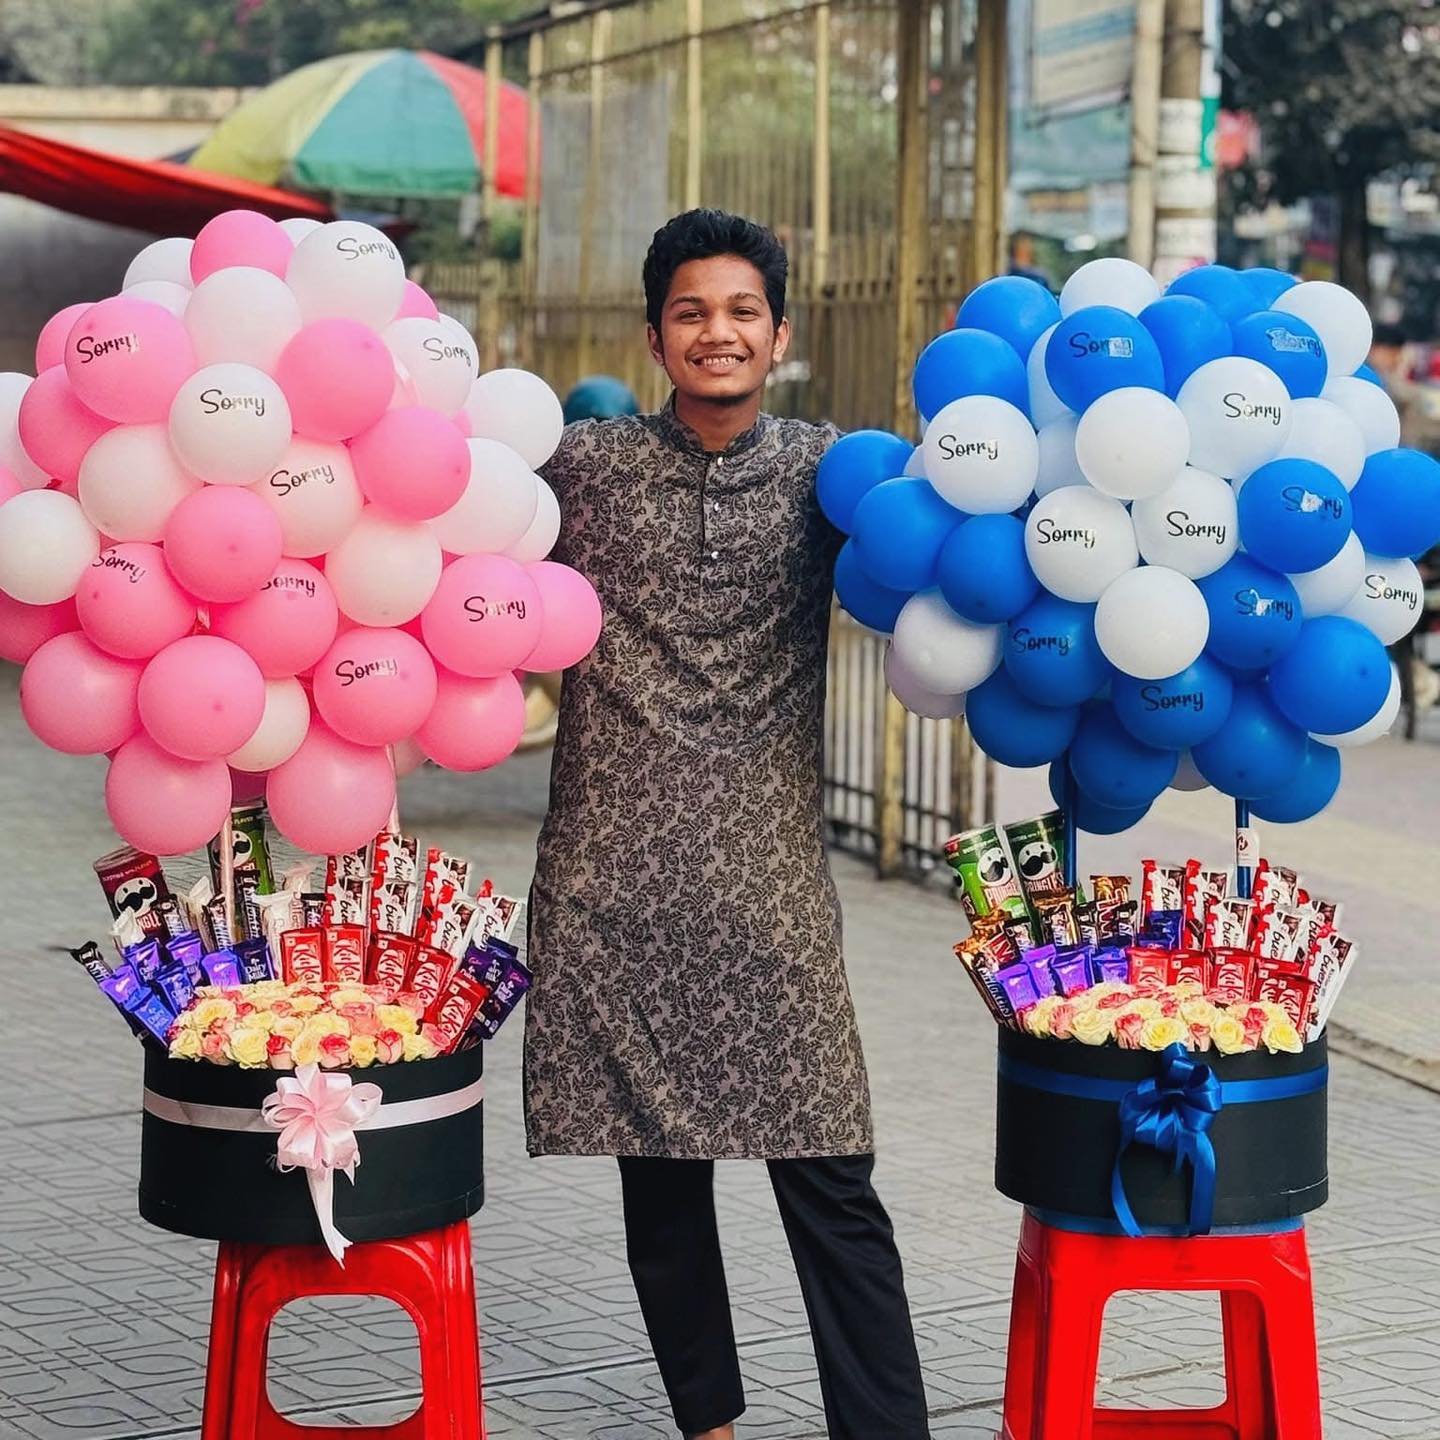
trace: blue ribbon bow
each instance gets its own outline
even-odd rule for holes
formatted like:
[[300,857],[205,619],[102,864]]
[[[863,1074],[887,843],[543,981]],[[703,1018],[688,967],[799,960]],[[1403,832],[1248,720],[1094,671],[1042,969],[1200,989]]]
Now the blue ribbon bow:
[[1112,1173],[1111,1198],[1115,1215],[1125,1233],[1135,1239],[1143,1234],[1125,1194],[1121,1163],[1131,1144],[1144,1144],[1173,1159],[1176,1173],[1188,1162],[1193,1172],[1188,1229],[1191,1235],[1209,1233],[1212,1223],[1216,1181],[1215,1153],[1207,1132],[1223,1105],[1221,1083],[1209,1066],[1191,1059],[1184,1046],[1177,1043],[1160,1052],[1158,1076],[1141,1082],[1121,1098],[1119,1109],[1121,1139]]

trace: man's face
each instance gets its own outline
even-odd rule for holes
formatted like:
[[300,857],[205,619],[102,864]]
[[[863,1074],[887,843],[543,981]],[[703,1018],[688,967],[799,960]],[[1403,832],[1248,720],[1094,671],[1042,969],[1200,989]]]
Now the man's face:
[[648,330],[652,356],[662,366],[679,393],[693,399],[724,403],[743,401],[761,390],[772,368],[782,360],[791,338],[787,319],[776,328],[765,292],[763,278],[756,267],[737,256],[725,255],[687,262],[676,270],[662,313],[662,331]]

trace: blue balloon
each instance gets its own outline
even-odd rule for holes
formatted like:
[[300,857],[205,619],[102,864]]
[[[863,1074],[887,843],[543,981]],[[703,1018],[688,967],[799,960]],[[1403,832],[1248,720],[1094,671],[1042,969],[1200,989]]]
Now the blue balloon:
[[898,436],[878,430],[860,430],[841,436],[826,452],[820,461],[816,476],[817,497],[823,514],[843,533],[852,534],[855,507],[868,491],[883,481],[903,475],[914,448]]
[[1384,644],[1362,623],[1344,616],[1332,615],[1306,620],[1294,645],[1269,670],[1270,696],[1278,710],[1297,727],[1317,734],[1342,734],[1365,723],[1377,713],[1387,697],[1391,682],[1391,665]]
[[1371,454],[1352,493],[1355,532],[1368,553],[1386,557],[1408,556],[1417,559],[1440,541],[1440,462],[1428,454],[1408,448],[1396,448]]
[[915,364],[912,386],[917,411],[928,420],[954,400],[977,394],[997,396],[1029,414],[1029,390],[1025,364],[1013,346],[999,336],[980,329],[954,329],[935,338],[924,350]]
[[1359,378],[1367,381],[1377,386],[1383,390],[1388,390],[1385,380],[1373,366],[1367,363],[1363,363],[1353,372],[1354,378]]
[[1002,651],[1003,663],[1022,694],[1037,704],[1072,707],[1092,698],[1113,672],[1100,649],[1094,630],[1094,605],[1072,603],[1041,590],[1038,598],[1009,624]]
[[1273,795],[1262,797],[1251,804],[1251,812],[1254,817],[1273,823],[1294,823],[1311,818],[1326,807],[1337,791],[1341,776],[1341,759],[1339,750],[1310,738],[1300,770],[1288,785]]
[[1211,305],[1227,322],[1234,323],[1254,309],[1253,298],[1255,293],[1239,272],[1227,266],[1212,264],[1197,267],[1180,274],[1167,288],[1166,295],[1189,295],[1200,299]]
[[1273,705],[1262,684],[1236,684],[1230,712],[1224,725],[1212,738],[1192,748],[1192,760],[1203,777],[1218,790],[1235,798],[1251,800],[1274,794],[1293,781],[1302,766],[1308,738],[1304,731],[1293,726]]
[[1184,295],[1166,295],[1147,306],[1137,317],[1156,342],[1163,363],[1166,393],[1173,399],[1187,378],[1202,365],[1231,354],[1232,338],[1230,326],[1211,306],[1196,297]]
[[1216,734],[1228,715],[1233,694],[1233,681],[1227,670],[1203,653],[1190,667],[1174,676],[1159,680],[1144,680],[1118,673],[1112,681],[1111,696],[1118,719],[1137,740],[1159,748],[1183,750]]
[[1247,552],[1259,563],[1286,574],[1313,570],[1329,562],[1340,552],[1354,527],[1350,494],[1333,473],[1313,460],[1286,457],[1263,464],[1247,478],[1236,499],[1240,533]]
[[1141,743],[1121,725],[1111,704],[1093,703],[1083,710],[1069,754],[1071,770],[1080,789],[1100,804],[1119,809],[1131,809],[1151,803],[1175,776],[1179,755],[1173,750],[1164,750]]
[[1028,606],[1037,596],[1040,587],[1026,559],[1023,522],[1008,514],[982,514],[966,520],[949,536],[938,559],[938,584],[948,604],[963,617],[978,623],[995,623],[1010,620]]
[[1218,570],[1196,581],[1210,613],[1210,630],[1205,650],[1216,659],[1238,671],[1262,670],[1285,652],[1298,636],[1303,617],[1298,594],[1288,578],[1264,566],[1245,554],[1237,554]]
[[1024,769],[1044,764],[1063,754],[1073,739],[1079,718],[1079,708],[1039,705],[1025,698],[1002,666],[967,695],[965,710],[966,720],[974,740],[985,753],[1001,764]]
[[1257,310],[1270,309],[1280,295],[1298,283],[1298,278],[1284,271],[1268,267],[1252,267],[1239,272],[1241,279],[1250,292],[1253,308]]
[[993,278],[982,283],[969,294],[958,310],[955,328],[971,328],[986,331],[1002,338],[1012,345],[1021,359],[1025,361],[1039,335],[1062,318],[1058,301],[1045,286],[1030,278],[1012,275]]
[[583,419],[604,419],[639,414],[638,400],[628,386],[618,378],[606,375],[597,375],[583,378],[568,392],[563,403],[563,418],[567,425]]
[[[1123,832],[1143,820],[1151,808],[1150,804],[1128,808],[1115,808],[1101,805],[1076,787],[1074,794],[1076,827],[1081,831],[1095,835],[1109,835]],[[1055,803],[1064,810],[1067,804],[1064,781],[1066,763],[1062,758],[1051,765],[1049,775],[1049,787]]]
[[1135,316],[1112,306],[1089,306],[1076,311],[1061,321],[1047,343],[1044,361],[1046,377],[1062,403],[1079,413],[1100,396],[1120,387],[1138,387],[1164,391],[1166,374],[1156,341]]
[[910,593],[898,591],[879,585],[868,576],[860,565],[855,539],[844,542],[836,559],[834,575],[834,586],[837,598],[843,609],[861,624],[877,632],[888,634],[892,632],[901,609],[911,597]]
[[1260,310],[1233,324],[1234,353],[1257,361],[1265,365],[1281,378],[1293,399],[1319,396],[1327,380],[1328,363],[1322,341],[1312,325],[1297,316],[1274,310]]
[[964,516],[940,497],[928,479],[905,477],[883,481],[868,492],[855,510],[854,534],[859,562],[871,579],[889,589],[914,592],[934,585],[938,559],[943,545]]

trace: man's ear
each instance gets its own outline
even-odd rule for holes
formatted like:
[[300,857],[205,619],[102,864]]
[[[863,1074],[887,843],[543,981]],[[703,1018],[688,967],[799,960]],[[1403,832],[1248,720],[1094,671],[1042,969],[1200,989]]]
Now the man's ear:
[[663,369],[665,364],[661,336],[654,326],[647,324],[646,330],[648,343],[651,356],[655,363]]
[[783,359],[788,350],[792,337],[791,325],[788,317],[784,317],[777,328],[772,353],[772,363],[778,365]]

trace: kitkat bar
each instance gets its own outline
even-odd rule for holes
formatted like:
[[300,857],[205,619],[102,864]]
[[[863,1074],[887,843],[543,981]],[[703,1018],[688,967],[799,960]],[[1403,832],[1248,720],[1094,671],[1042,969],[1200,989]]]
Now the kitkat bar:
[[367,983],[389,986],[398,991],[403,989],[412,964],[415,960],[418,943],[413,937],[398,933],[379,930],[373,932],[368,954],[366,970]]
[[1315,988],[1314,982],[1306,976],[1287,969],[1269,969],[1266,961],[1259,964],[1260,977],[1255,998],[1260,1001],[1279,1004],[1291,1022],[1303,1037],[1308,1026],[1312,999]]
[[419,942],[415,959],[407,977],[406,989],[420,997],[427,1011],[435,1002],[460,966],[459,959],[431,946]]
[[1238,948],[1211,949],[1211,962],[1210,989],[1212,993],[1224,993],[1229,999],[1237,1001],[1247,999],[1251,996],[1256,958],[1246,950]]
[[171,893],[157,856],[126,846],[109,853],[94,862],[94,868],[114,917],[128,913],[134,915],[147,933],[161,934],[164,927],[163,913],[156,909],[158,902],[170,898]]
[[1207,953],[1203,950],[1176,950],[1169,955],[1168,984],[1196,983],[1204,989],[1209,989],[1211,967]]
[[1170,951],[1140,946],[1132,946],[1127,948],[1128,962],[1128,983],[1138,988],[1158,988],[1168,984],[1170,969]]
[[319,985],[324,979],[325,936],[322,927],[287,930],[280,938],[282,977],[287,983],[305,982]]
[[441,1046],[443,1052],[453,1050],[470,1025],[490,993],[488,989],[472,975],[460,970],[451,978],[444,991],[427,1010],[425,1017],[426,1024],[433,1026],[443,1038]]
[[365,981],[365,927],[361,925],[326,925],[323,930],[324,940],[323,954],[324,962],[324,978],[337,983],[359,985]]

